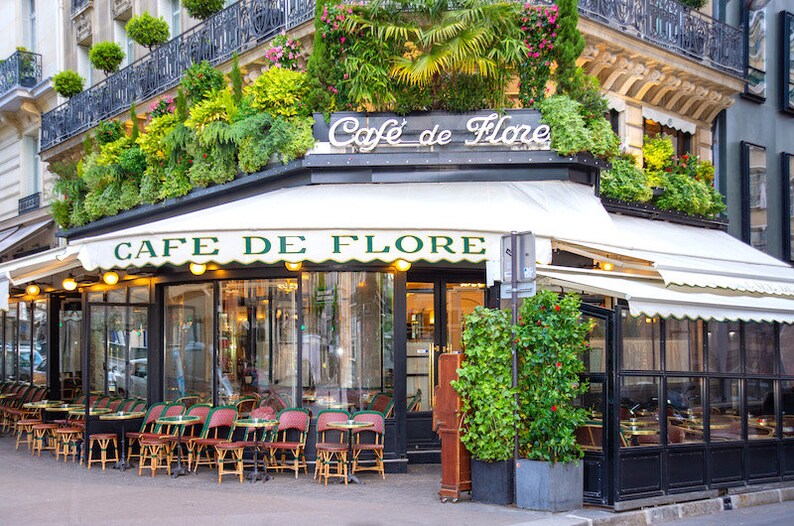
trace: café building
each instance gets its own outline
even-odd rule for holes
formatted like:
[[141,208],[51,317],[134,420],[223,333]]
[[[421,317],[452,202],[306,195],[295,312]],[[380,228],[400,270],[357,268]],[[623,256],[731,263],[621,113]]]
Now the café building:
[[21,364],[18,355],[35,351],[46,355],[45,377],[53,397],[68,396],[67,389],[95,390],[157,401],[195,395],[219,405],[249,394],[317,412],[325,408],[366,409],[378,398],[387,417],[385,458],[389,470],[404,471],[409,462],[439,462],[439,443],[432,426],[437,361],[442,353],[461,351],[462,319],[478,305],[499,307],[503,235],[531,231],[536,239],[537,287],[583,294],[583,314],[595,321],[586,362],[591,390],[580,400],[592,417],[577,437],[585,449],[585,501],[618,508],[716,494],[731,486],[794,481],[794,270],[726,234],[725,224],[603,202],[598,196],[599,171],[606,165],[589,155],[561,156],[550,149],[550,132],[536,111],[514,110],[501,115],[485,111],[469,115],[431,114],[402,117],[345,113],[315,120],[316,147],[304,158],[160,204],[144,206],[67,231],[61,248],[0,265],[4,375]]

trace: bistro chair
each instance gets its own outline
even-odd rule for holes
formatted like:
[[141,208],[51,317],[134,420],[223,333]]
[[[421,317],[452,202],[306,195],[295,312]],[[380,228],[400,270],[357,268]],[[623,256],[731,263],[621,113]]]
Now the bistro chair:
[[[100,462],[104,472],[107,462],[119,462],[119,453],[117,433],[94,433],[89,436],[89,443],[86,452],[87,466],[90,470],[92,463]],[[111,442],[113,446],[113,457],[109,457],[107,453]],[[94,452],[95,446],[99,446],[99,458],[94,458]]]
[[[216,460],[218,472],[218,484],[221,484],[223,475],[237,475],[241,484],[243,481],[244,470],[243,463],[243,453],[246,446],[244,442],[225,442],[217,443],[213,446],[216,452]],[[227,469],[226,466],[232,464],[232,469]],[[231,456],[228,458],[226,457],[227,453]]]
[[127,446],[127,461],[129,462],[133,456],[140,458],[140,452],[136,456],[133,452],[133,446],[137,444],[141,436],[145,433],[149,433],[154,432],[155,425],[155,421],[162,415],[163,411],[167,405],[165,402],[159,402],[152,405],[147,411],[140,428],[137,432],[126,432]]
[[43,423],[41,419],[22,419],[17,421],[15,425],[16,441],[15,449],[19,449],[19,444],[24,440],[29,450],[32,450],[34,435],[33,426]]
[[181,397],[176,400],[176,402],[185,405],[185,407],[189,408],[196,404],[200,402],[201,397],[198,395],[193,394],[187,395]]
[[[347,437],[347,430],[331,428],[328,424],[334,422],[344,422],[351,418],[349,413],[342,410],[329,409],[321,411],[317,414],[316,429],[317,433],[316,442],[316,455],[314,479],[319,479],[327,485],[329,477],[343,477],[346,485],[348,481],[347,454],[348,450]],[[331,474],[331,465],[335,466],[335,473]]]
[[[193,465],[193,471],[197,471],[198,466],[202,464],[212,466],[216,463],[215,445],[226,442],[230,442],[234,423],[238,413],[234,406],[219,406],[210,410],[200,433],[198,437],[189,439],[187,443],[188,453],[188,466]],[[202,453],[205,457],[202,461]]]
[[238,412],[238,417],[247,417],[251,412],[259,403],[259,397],[257,396],[247,395],[242,397],[234,404]]
[[575,434],[576,440],[582,449],[592,451],[601,450],[603,442],[603,428],[601,425],[591,424],[586,424],[575,429]]
[[132,408],[136,405],[138,401],[134,398],[130,398],[122,401],[124,402],[116,409],[120,412],[132,412]]
[[[279,423],[274,441],[267,445],[270,459],[269,467],[279,472],[288,467],[294,471],[297,479],[301,466],[307,474],[308,470],[305,458],[305,447],[309,424],[309,414],[308,410],[300,408],[283,409],[278,416]],[[286,464],[286,453],[292,454],[293,462],[291,467]],[[276,460],[280,452],[280,461]]]
[[116,412],[121,410],[120,407],[125,403],[125,399],[118,397],[120,398],[113,398],[109,401],[108,406],[108,407],[111,411],[112,412]]
[[[385,425],[384,414],[378,411],[361,411],[354,414],[353,420],[357,422],[369,422],[374,425],[370,427],[352,430],[354,440],[352,446],[352,465],[351,469],[353,476],[358,471],[375,471],[381,474],[382,478],[385,479],[385,473],[383,459]],[[365,451],[372,452],[374,456],[375,466],[360,466],[360,454]]]
[[58,427],[57,424],[51,423],[39,423],[32,426],[34,436],[33,445],[31,452],[32,455],[36,455],[40,457],[42,450],[49,450],[55,452],[56,448],[56,438],[55,431]]
[[[186,416],[197,416],[199,419],[196,424],[188,426],[181,425],[177,433],[174,433],[164,438],[170,442],[170,453],[168,461],[170,463],[173,459],[174,448],[179,441],[183,447],[182,451],[186,451],[187,446],[185,441],[198,436],[203,425],[212,407],[210,404],[194,404],[185,413]],[[178,441],[177,434],[181,437]]]
[[376,394],[370,402],[367,408],[367,411],[376,411],[381,413],[386,418],[391,418],[393,411],[393,397],[389,394],[381,392]]
[[77,445],[82,440],[83,428],[79,427],[60,427],[55,430],[56,442],[55,447],[56,459],[57,461],[62,454],[64,458],[64,462],[67,462],[70,455],[72,456],[72,461],[74,462],[77,455]]
[[[151,476],[154,477],[158,469],[162,468],[161,463],[165,461],[165,468],[170,476],[171,470],[171,460],[173,452],[171,438],[176,436],[181,431],[182,425],[169,425],[165,426],[155,422],[154,428],[153,432],[141,434],[139,438],[140,451],[139,476],[142,474],[142,470],[147,467],[151,470]],[[185,407],[181,404],[173,403],[167,405],[163,410],[161,417],[179,416],[184,413]]]
[[407,412],[416,412],[420,411],[421,407],[422,395],[421,389],[417,389],[416,393],[414,395],[407,405]]

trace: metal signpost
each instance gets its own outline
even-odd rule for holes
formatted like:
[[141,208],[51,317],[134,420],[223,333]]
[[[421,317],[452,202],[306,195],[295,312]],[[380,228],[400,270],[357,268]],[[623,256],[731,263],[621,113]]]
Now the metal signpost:
[[[511,322],[514,328],[518,321],[518,299],[534,296],[536,291],[535,281],[536,277],[535,239],[534,233],[528,232],[518,233],[514,231],[507,235],[503,235],[501,239],[501,257],[502,281],[500,293],[501,299],[511,299]],[[518,365],[517,350],[515,344],[515,334],[513,334],[512,343],[512,385],[515,390],[518,386]],[[516,429],[514,436],[514,470],[519,457],[519,443],[518,430]],[[516,390],[515,397],[516,408],[518,406],[518,394]]]

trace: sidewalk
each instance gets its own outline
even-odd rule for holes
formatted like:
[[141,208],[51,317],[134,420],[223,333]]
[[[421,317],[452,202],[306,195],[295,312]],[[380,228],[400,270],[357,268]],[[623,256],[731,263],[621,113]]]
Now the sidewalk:
[[[446,525],[563,526],[609,524],[647,524],[648,511],[616,513],[586,508],[565,514],[554,514],[487,505],[465,501],[442,504],[437,496],[440,478],[440,465],[411,466],[409,474],[387,474],[385,481],[374,474],[363,474],[364,485],[319,484],[305,474],[296,479],[287,473],[275,475],[268,483],[240,483],[229,477],[219,486],[215,472],[203,467],[198,474],[172,479],[162,472],[153,478],[147,474],[139,477],[136,469],[121,472],[110,469],[104,472],[95,466],[90,471],[77,464],[58,462],[46,452],[41,458],[31,457],[26,448],[14,450],[12,437],[3,437],[0,441],[0,522],[6,525],[65,524],[72,525],[115,524],[161,524],[167,522],[192,525],[298,524],[367,526],[372,525]],[[687,516],[693,516],[694,512],[711,513],[718,511],[714,499],[688,505]],[[651,513],[658,517],[654,522],[673,519],[673,511]],[[671,509],[676,506],[665,506],[654,510]],[[794,499],[794,487],[787,498]]]

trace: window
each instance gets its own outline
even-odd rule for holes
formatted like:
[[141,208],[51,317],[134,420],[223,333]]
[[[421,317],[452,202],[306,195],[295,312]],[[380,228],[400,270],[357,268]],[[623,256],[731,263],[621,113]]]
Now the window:
[[39,141],[38,136],[25,136],[22,141],[22,145],[25,170],[26,177],[21,190],[23,197],[35,194],[41,191],[40,174],[39,166],[38,145]]
[[764,100],[766,96],[766,54],[765,50],[766,34],[766,28],[765,13],[763,8],[755,8],[749,6],[744,9],[745,25],[748,29],[746,54],[747,72],[747,80],[745,96],[759,100]]
[[93,85],[93,69],[89,57],[89,46],[77,46],[77,73],[86,80],[86,87],[89,87]]
[[113,25],[114,41],[118,43],[125,52],[125,57],[121,65],[123,67],[132,63],[133,61],[134,41],[128,37],[125,26],[126,22],[124,21],[114,20]]
[[740,326],[738,322],[726,322],[708,321],[708,337],[707,337],[709,361],[709,369],[711,372],[726,373],[737,373],[741,372],[741,362],[740,343],[741,337]]
[[675,154],[679,156],[691,152],[692,134],[681,130],[664,125],[650,119],[644,119],[644,135],[651,136],[661,135],[663,137],[669,138],[672,142]]
[[666,340],[665,345],[666,371],[687,371],[698,372],[703,370],[703,354],[702,321],[667,319],[665,323],[665,330]]
[[22,16],[22,41],[27,49],[35,52],[36,48],[36,0],[23,0],[21,16]]
[[181,8],[179,0],[158,0],[158,11],[161,17],[168,23],[170,34],[170,38],[174,38],[181,33]]
[[767,182],[766,149],[760,146],[742,142],[742,220],[743,240],[755,248],[765,252],[767,248]]
[[783,254],[784,260],[794,261],[794,233],[794,154],[781,153],[781,179],[783,187],[781,192],[783,217],[782,218],[783,242]]
[[623,370],[661,370],[660,353],[660,322],[658,318],[652,318],[644,316],[636,317],[631,317],[625,309],[622,313],[622,352],[621,361]]
[[781,14],[781,52],[780,54],[782,62],[781,89],[781,110],[788,113],[794,113],[794,13],[782,11]]

